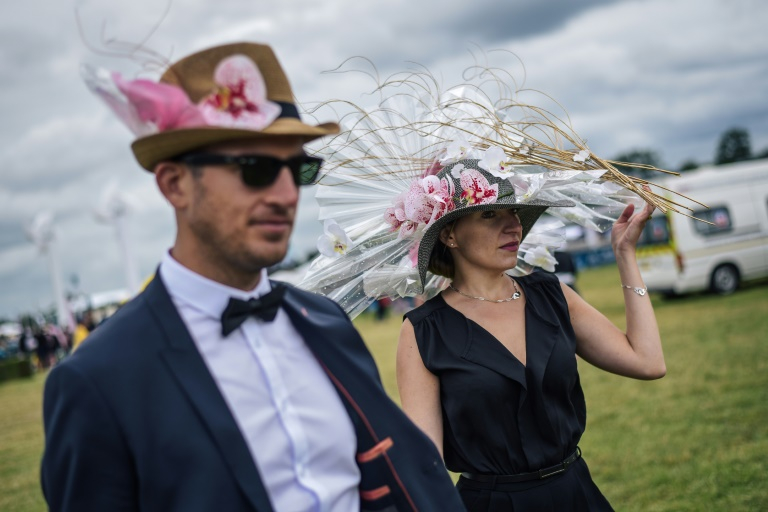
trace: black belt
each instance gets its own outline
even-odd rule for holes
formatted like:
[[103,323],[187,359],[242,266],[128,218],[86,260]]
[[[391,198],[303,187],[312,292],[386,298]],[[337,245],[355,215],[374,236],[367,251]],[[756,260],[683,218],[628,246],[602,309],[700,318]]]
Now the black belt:
[[523,473],[511,475],[491,475],[485,474],[461,473],[461,477],[478,482],[496,484],[513,483],[547,478],[563,472],[581,457],[581,451],[578,446],[574,452],[559,464],[533,472]]

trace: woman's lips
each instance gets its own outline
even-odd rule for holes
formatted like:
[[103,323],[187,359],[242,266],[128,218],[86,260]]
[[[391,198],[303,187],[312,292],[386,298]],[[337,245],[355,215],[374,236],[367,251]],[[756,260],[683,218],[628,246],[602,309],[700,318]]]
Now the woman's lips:
[[501,249],[509,251],[517,251],[519,247],[519,242],[515,241],[506,244],[500,247]]

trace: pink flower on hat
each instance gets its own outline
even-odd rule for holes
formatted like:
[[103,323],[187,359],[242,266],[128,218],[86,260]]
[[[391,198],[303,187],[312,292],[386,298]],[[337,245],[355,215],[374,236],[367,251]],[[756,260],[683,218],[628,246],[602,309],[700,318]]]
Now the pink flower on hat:
[[398,239],[406,238],[414,233],[420,224],[430,225],[449,211],[454,210],[454,204],[452,199],[455,189],[451,180],[445,178],[440,179],[433,175],[429,175],[424,178],[414,180],[407,191],[399,195],[395,198],[393,207],[387,208],[384,214],[384,221],[391,226],[391,231],[399,231]]
[[455,192],[455,188],[452,180],[444,178],[440,180],[434,176],[429,176],[422,180],[422,185],[428,201],[431,203],[433,209],[430,218],[427,222],[429,226],[448,212],[452,211],[455,207],[453,200],[453,196]]
[[424,177],[438,174],[443,168],[439,160],[434,160],[430,165],[424,172],[421,177]]
[[151,125],[155,131],[161,132],[166,130],[201,126],[206,124],[205,120],[183,90],[175,86],[143,79],[131,80],[124,80],[119,73],[112,73],[111,77],[115,85],[128,101],[133,111],[141,123]]
[[487,179],[480,172],[475,169],[468,169],[461,172],[460,183],[463,190],[460,197],[467,205],[496,203],[498,195],[498,184],[490,185]]
[[403,192],[394,199],[394,206],[386,209],[384,216],[384,221],[391,225],[391,231],[397,231],[406,220],[404,208],[404,200],[406,192]]
[[259,130],[264,128],[273,122],[281,112],[281,106],[266,99],[266,88],[263,77],[252,60],[244,55],[235,55],[222,60],[215,69],[214,80],[218,86],[215,91],[199,102],[198,108],[209,125]]

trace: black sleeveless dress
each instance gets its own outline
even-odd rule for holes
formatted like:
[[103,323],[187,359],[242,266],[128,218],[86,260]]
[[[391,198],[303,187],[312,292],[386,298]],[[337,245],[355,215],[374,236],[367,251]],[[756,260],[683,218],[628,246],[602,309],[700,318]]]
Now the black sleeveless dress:
[[[522,364],[504,345],[479,325],[448,305],[440,294],[405,315],[413,325],[417,344],[425,367],[439,378],[444,437],[443,447],[446,467],[451,471],[493,475],[526,473],[553,466],[561,462],[575,451],[586,425],[586,406],[578,375],[575,353],[575,335],[571,325],[566,301],[556,276],[542,272],[515,278],[525,293],[526,347],[527,366]],[[585,462],[581,457],[562,473],[544,479],[497,485],[492,491],[462,477],[456,485],[469,511],[598,511],[613,510],[592,480]]]

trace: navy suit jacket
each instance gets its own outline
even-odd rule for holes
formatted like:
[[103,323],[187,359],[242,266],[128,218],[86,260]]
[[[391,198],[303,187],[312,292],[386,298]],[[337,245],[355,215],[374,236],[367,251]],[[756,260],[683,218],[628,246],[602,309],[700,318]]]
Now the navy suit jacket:
[[[97,329],[74,354],[51,370],[44,389],[44,416],[46,444],[41,473],[42,487],[51,511],[184,511],[272,511],[269,497],[244,439],[224,399],[158,275],[145,291]],[[435,446],[385,394],[374,362],[358,333],[339,306],[326,298],[288,286],[282,305],[336,388],[355,427],[357,438],[357,462],[361,471],[361,509],[444,511],[464,510]]]

